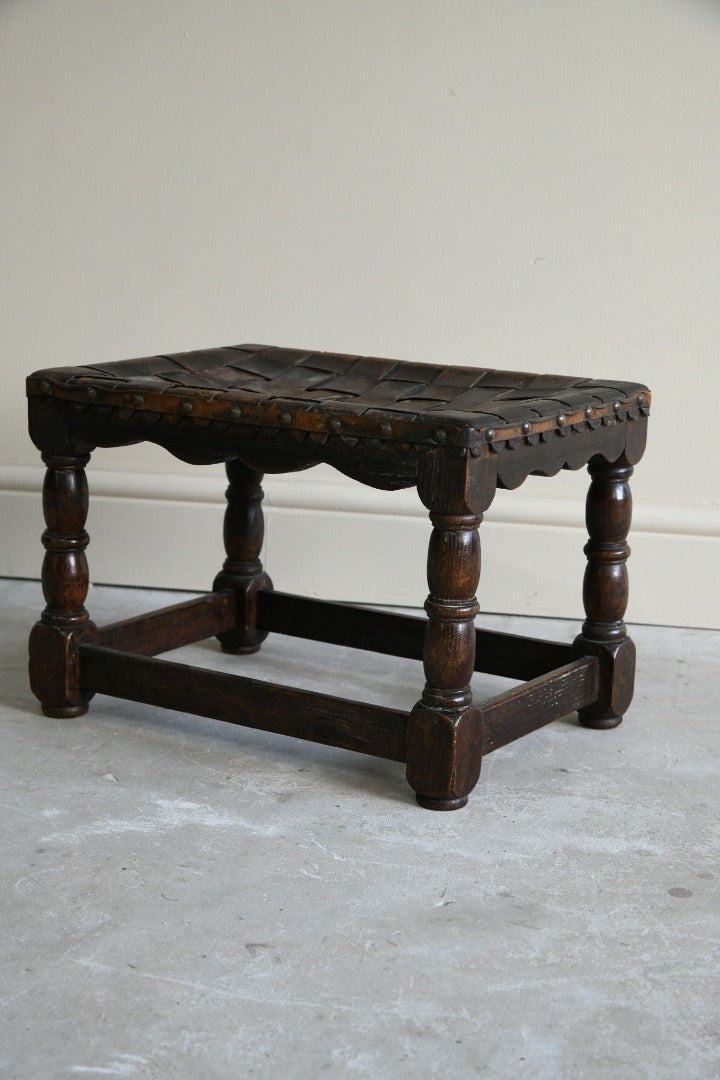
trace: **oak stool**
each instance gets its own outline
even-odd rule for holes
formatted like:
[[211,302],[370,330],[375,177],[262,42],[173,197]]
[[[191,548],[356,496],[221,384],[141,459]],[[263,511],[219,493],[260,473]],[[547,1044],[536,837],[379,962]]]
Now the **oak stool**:
[[[28,378],[30,434],[45,463],[42,586],[47,605],[30,636],[30,681],[46,716],[81,716],[96,692],[320,742],[407,763],[407,778],[423,807],[447,811],[462,807],[479,779],[482,756],[574,710],[588,728],[610,728],[619,724],[633,694],[635,650],[623,621],[628,595],[627,538],[631,517],[630,477],[644,450],[651,393],[643,384],[389,360],[253,345],[245,345],[93,365],[44,369]],[[94,448],[123,446],[144,441],[155,442],[183,461],[198,464],[225,462],[229,481],[224,530],[227,557],[209,593],[168,608],[98,628],[84,607],[88,586],[85,467]],[[427,620],[276,592],[259,559],[263,538],[262,473],[300,471],[322,462],[371,487],[392,490],[415,486],[430,515]],[[479,524],[498,487],[516,489],[530,474],[551,475],[588,464],[591,480],[585,513],[589,536],[583,594],[586,620],[572,645],[475,629],[480,562]],[[216,635],[226,653],[254,653],[270,632],[423,660],[426,682],[418,703],[406,712],[157,659],[158,654]],[[489,700],[474,702],[469,684],[473,670],[520,680],[520,685]]]

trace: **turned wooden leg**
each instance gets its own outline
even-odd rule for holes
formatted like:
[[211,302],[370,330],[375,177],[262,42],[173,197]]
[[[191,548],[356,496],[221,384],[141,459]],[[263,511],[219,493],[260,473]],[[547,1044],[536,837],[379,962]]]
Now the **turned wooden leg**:
[[587,618],[574,645],[580,655],[596,655],[600,661],[600,685],[598,702],[579,711],[580,723],[593,728],[612,728],[619,724],[633,697],[635,666],[635,645],[629,637],[623,620],[628,600],[628,583],[627,560],[630,553],[627,537],[631,523],[632,501],[629,480],[633,472],[633,467],[624,456],[612,464],[600,458],[592,460],[587,468],[592,478],[587,497],[586,518],[589,540],[584,549],[588,560],[584,578],[583,599]]
[[85,552],[89,539],[84,527],[88,510],[88,494],[85,470],[90,455],[68,457],[42,455],[47,468],[43,491],[43,509],[47,527],[41,539],[46,549],[42,570],[42,587],[47,606],[31,632],[29,644],[30,659],[29,666],[31,688],[40,701],[45,714],[52,717],[72,717],[86,713],[90,696],[80,685],[78,648],[79,642],[94,638],[96,630],[84,606],[89,584],[88,568]]
[[437,810],[453,810],[464,806],[479,777],[482,757],[482,716],[480,710],[473,707],[470,683],[475,661],[475,635],[474,620],[478,610],[476,595],[480,571],[480,544],[478,530],[482,515],[458,516],[430,513],[433,526],[428,555],[428,581],[430,593],[425,605],[428,616],[424,648],[425,689],[409,718],[407,777],[421,806]]
[[268,632],[257,630],[257,590],[272,590],[272,582],[264,571],[259,557],[264,535],[262,473],[247,466],[237,459],[225,463],[229,484],[226,491],[227,503],[224,521],[224,542],[227,555],[222,570],[214,580],[213,591],[232,589],[236,595],[236,628],[217,635],[224,651],[235,654],[246,654],[258,651]]

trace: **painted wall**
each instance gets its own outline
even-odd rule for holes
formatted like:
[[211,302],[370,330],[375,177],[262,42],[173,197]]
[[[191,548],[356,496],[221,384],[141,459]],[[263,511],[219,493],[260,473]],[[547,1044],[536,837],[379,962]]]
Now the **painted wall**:
[[[164,351],[254,341],[397,357],[639,379],[656,391],[648,452],[636,475],[630,619],[717,626],[720,594],[720,429],[703,401],[717,393],[720,332],[720,7],[711,0],[473,0],[269,0],[5,0],[0,6],[0,195],[3,317],[0,326],[0,510],[4,527],[0,573],[33,577],[40,568],[40,467],[25,432],[23,375],[39,366],[104,361]],[[348,599],[417,604],[423,599],[427,526],[416,496],[373,493],[325,469],[268,480],[268,568],[281,587]],[[91,573],[98,580],[205,588],[221,562],[222,471],[190,469],[153,447],[97,452],[91,470]],[[577,616],[582,565],[584,474],[568,474],[551,481],[532,478],[518,493],[499,493],[484,526],[484,608]],[[168,556],[159,550],[168,535],[177,538]]]

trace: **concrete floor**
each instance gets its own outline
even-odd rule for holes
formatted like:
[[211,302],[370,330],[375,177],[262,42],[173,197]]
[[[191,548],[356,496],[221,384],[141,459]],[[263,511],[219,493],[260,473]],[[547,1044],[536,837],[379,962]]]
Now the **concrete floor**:
[[[587,732],[570,720],[552,725],[490,756],[467,810],[439,815],[418,808],[397,764],[107,698],[96,698],[87,717],[66,721],[43,719],[26,685],[24,639],[41,599],[36,583],[2,582],[2,814],[0,1076],[21,1080],[51,1077],[268,1078],[371,1077],[686,1080],[720,1077],[720,898],[718,889],[720,633],[638,627],[639,686],[628,721],[613,732]],[[191,661],[409,708],[423,681],[419,664],[275,637],[254,658],[225,658],[210,642],[182,651]],[[89,595],[94,616],[102,623],[173,601],[170,595],[99,587]],[[577,628],[570,624],[494,617],[483,622],[569,641]],[[496,693],[497,680],[478,679],[479,693]]]

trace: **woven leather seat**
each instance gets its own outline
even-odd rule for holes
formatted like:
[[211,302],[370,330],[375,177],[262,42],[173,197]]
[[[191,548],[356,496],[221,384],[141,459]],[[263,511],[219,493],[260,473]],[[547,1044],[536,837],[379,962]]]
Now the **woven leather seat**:
[[52,387],[53,394],[69,400],[164,414],[179,413],[205,419],[316,432],[397,441],[475,446],[491,431],[497,441],[535,435],[561,425],[598,423],[605,417],[647,409],[649,398],[646,386],[636,383],[575,378],[566,376],[403,362],[374,358],[253,345],[240,346],[156,356],[100,365],[54,369],[34,373],[29,384],[31,394],[42,384]]

